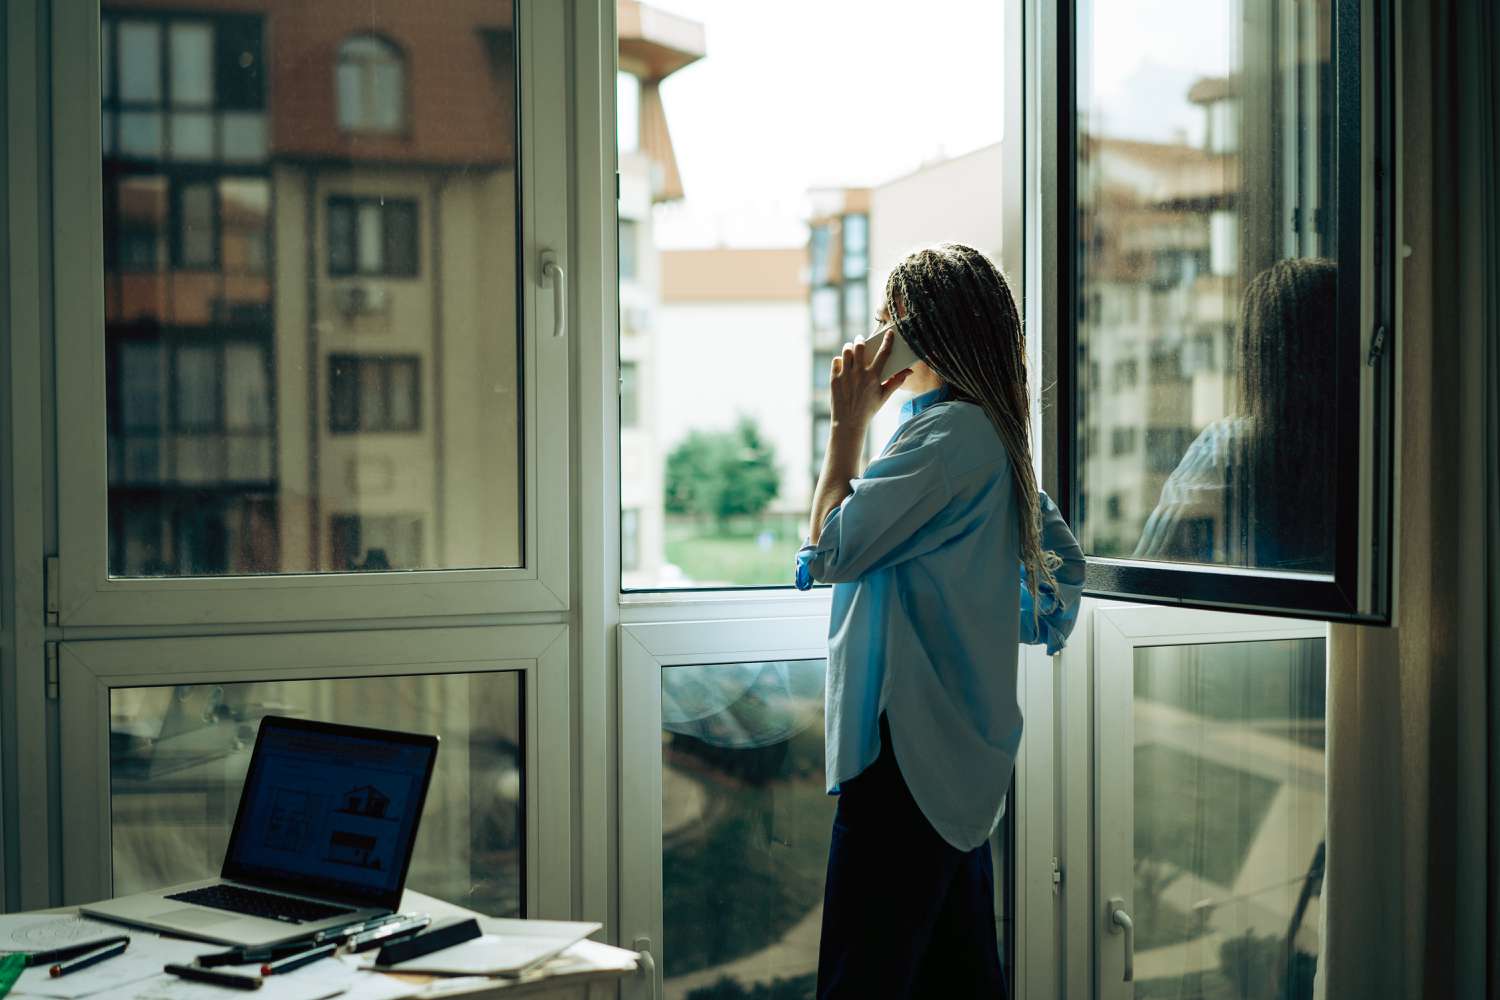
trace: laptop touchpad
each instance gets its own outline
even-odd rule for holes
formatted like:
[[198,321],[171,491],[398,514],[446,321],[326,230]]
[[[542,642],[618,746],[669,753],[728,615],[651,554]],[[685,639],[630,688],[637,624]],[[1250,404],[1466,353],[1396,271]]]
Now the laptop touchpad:
[[182,907],[152,915],[148,920],[178,926],[190,926],[194,927],[221,923],[227,921],[241,919],[238,914],[195,907]]

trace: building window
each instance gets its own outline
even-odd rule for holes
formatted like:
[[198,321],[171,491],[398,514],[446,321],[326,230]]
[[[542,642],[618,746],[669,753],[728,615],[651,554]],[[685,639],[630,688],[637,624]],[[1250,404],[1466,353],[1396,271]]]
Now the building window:
[[415,515],[384,515],[336,514],[331,518],[330,529],[333,569],[349,571],[369,571],[410,569],[422,566],[422,519]]
[[811,304],[812,318],[814,330],[820,332],[837,331],[839,327],[840,306],[838,289],[832,287],[823,287],[813,290]]
[[636,220],[621,218],[619,222],[618,239],[618,256],[619,278],[623,280],[634,280],[638,279],[639,255],[639,225]]
[[639,365],[634,362],[621,362],[619,388],[620,424],[621,430],[637,427],[639,423]]
[[329,411],[330,431],[337,434],[365,432],[414,432],[420,429],[420,360],[413,356],[400,357],[335,354],[329,357]]
[[1135,387],[1138,383],[1139,375],[1139,367],[1137,359],[1131,358],[1115,362],[1113,370],[1113,387],[1116,391]]
[[328,201],[328,269],[331,276],[354,276],[414,277],[418,272],[418,210],[415,200],[402,199],[334,197]]
[[154,16],[138,14],[125,17],[104,16],[101,22],[102,147],[106,156],[187,163],[228,162],[264,162],[266,154],[261,24],[254,16]]
[[811,229],[809,255],[810,265],[810,284],[816,286],[828,283],[830,272],[830,261],[832,246],[832,236],[829,225],[816,225]]
[[1137,437],[1137,427],[1113,427],[1111,431],[1111,454],[1116,457],[1128,454],[1135,450]]
[[870,328],[868,294],[865,282],[861,280],[847,283],[843,289],[843,315],[845,340],[850,341],[866,337],[872,332]]
[[356,132],[399,132],[405,128],[405,62],[399,49],[389,41],[374,35],[361,35],[348,38],[339,46],[336,76],[339,124],[343,130]]
[[868,271],[868,216],[864,214],[850,214],[843,217],[843,262],[842,273],[846,280],[864,278]]

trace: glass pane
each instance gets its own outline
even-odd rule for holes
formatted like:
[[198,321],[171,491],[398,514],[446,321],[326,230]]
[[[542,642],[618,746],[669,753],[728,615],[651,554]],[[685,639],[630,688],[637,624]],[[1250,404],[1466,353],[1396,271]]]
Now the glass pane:
[[[407,886],[494,915],[522,916],[524,905],[524,773],[522,751],[523,677],[514,671],[360,678],[116,688],[110,694],[110,795],[114,893],[125,894],[218,874],[260,720],[270,714],[436,734],[442,740],[415,847]],[[251,517],[236,532],[250,535],[266,527]]]
[[158,103],[161,98],[161,73],[160,32],[156,23],[127,20],[119,23],[118,34],[120,69],[120,97],[125,102]]
[[1136,996],[1250,1000],[1310,998],[1320,946],[1318,930],[1324,856],[1326,646],[1322,638],[1139,648],[1134,661],[1134,918],[1136,929]]
[[170,137],[172,158],[179,160],[205,160],[212,159],[214,148],[213,116],[206,112],[176,112],[170,115]]
[[360,205],[357,212],[356,232],[357,236],[357,258],[358,270],[362,273],[373,274],[383,273],[384,269],[383,213],[380,204],[373,202],[367,202]]
[[[510,0],[439,0],[422,6],[423,32],[394,28],[363,0],[319,2],[317,32],[307,32],[305,4],[207,4],[188,9],[176,0],[101,0],[101,30],[112,75],[103,162],[106,314],[102,335],[108,374],[109,573],[116,575],[297,574],[379,569],[380,561],[335,551],[335,516],[398,516],[408,527],[389,545],[391,569],[444,570],[516,567],[522,565],[522,397],[516,264],[518,215],[515,50]],[[345,39],[367,40],[353,49],[361,105],[376,127],[401,127],[404,135],[351,142],[339,119],[340,50]],[[166,360],[155,384],[114,347],[126,342]],[[161,424],[131,423],[163,399]],[[287,171],[291,163],[339,163],[338,170]],[[443,71],[415,77],[406,68],[415,63]],[[338,368],[335,358],[358,351],[360,360]]]
[[181,266],[191,268],[206,268],[214,266],[216,254],[215,227],[214,223],[216,211],[214,188],[206,184],[184,185],[181,191],[179,241]]
[[161,159],[163,152],[163,118],[162,114],[130,111],[119,114],[119,140],[120,152],[123,156],[135,159]]
[[267,383],[265,353],[259,345],[247,344],[232,344],[225,347],[225,426],[228,431],[267,431],[273,424],[270,410],[271,390]]
[[247,112],[224,113],[221,118],[223,157],[227,162],[252,163],[264,160],[267,154],[266,134],[266,118],[264,114]]
[[[806,23],[776,44],[774,85],[746,87],[745,80],[768,80],[765,10],[754,4],[681,2],[646,19],[619,19],[620,215],[635,222],[635,260],[621,263],[622,356],[636,363],[643,392],[636,422],[621,441],[621,517],[631,510],[640,559],[621,584],[628,589],[789,586],[794,552],[801,543],[828,425],[827,358],[850,336],[867,334],[875,298],[894,264],[913,247],[942,240],[965,241],[998,258],[1002,249],[1004,69],[996,55],[1005,49],[1005,5],[933,0],[914,19],[908,6],[822,0],[807,6]],[[868,437],[868,458],[884,448],[906,393],[897,393]],[[980,105],[935,102],[917,79],[941,79],[952,92],[986,94]],[[901,73],[871,73],[871,53],[888,39],[900,39]],[[700,373],[743,358],[750,342],[758,345],[744,377],[706,384]],[[745,155],[746,121],[774,121],[765,150]],[[630,321],[648,313],[650,326]]]
[[219,383],[218,361],[220,352],[214,345],[181,346],[175,351],[174,390],[174,425],[178,430],[197,431],[217,429],[221,422],[216,388]]
[[1332,573],[1332,472],[1341,460],[1334,441],[1336,293],[1335,145],[1328,138],[1335,116],[1331,54],[1331,0],[1296,5],[1285,0],[1171,0],[1145,17],[1130,0],[1079,0],[1079,370],[1107,374],[1080,392],[1079,439],[1124,428],[1139,432],[1125,453],[1094,452],[1080,463],[1081,542],[1094,555]]
[[387,57],[371,64],[370,71],[371,123],[374,128],[387,131],[399,130],[403,123],[403,67],[395,57]]
[[213,29],[207,24],[177,22],[169,27],[171,60],[170,68],[171,103],[182,105],[207,105],[213,101]]
[[835,799],[826,794],[823,752],[824,660],[667,667],[662,670],[664,980],[668,999],[713,996],[811,997],[814,991],[824,883]]
[[226,274],[265,275],[269,267],[269,231],[270,187],[267,180],[260,178],[226,178],[219,183],[219,201],[221,214],[223,267]]
[[155,271],[165,268],[167,208],[167,184],[163,177],[138,176],[121,179],[117,189],[116,211],[118,227],[119,267],[121,271]]

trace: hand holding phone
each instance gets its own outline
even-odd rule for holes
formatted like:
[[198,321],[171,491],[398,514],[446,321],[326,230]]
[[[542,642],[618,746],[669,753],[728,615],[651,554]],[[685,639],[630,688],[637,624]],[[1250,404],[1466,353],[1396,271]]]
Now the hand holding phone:
[[882,380],[888,379],[900,371],[911,368],[919,359],[917,355],[896,330],[894,324],[887,323],[876,330],[865,341],[870,358],[874,356],[873,352],[878,350],[884,337],[889,332],[894,342],[889,355],[879,374]]

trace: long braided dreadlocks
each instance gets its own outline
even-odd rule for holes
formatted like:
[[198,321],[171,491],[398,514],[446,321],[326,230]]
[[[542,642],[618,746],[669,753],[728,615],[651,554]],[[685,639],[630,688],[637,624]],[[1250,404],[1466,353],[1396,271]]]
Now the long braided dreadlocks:
[[1056,586],[1053,570],[1062,563],[1058,556],[1041,548],[1041,510],[1030,450],[1028,380],[1023,328],[1013,296],[1001,272],[984,253],[963,244],[943,243],[913,252],[895,266],[885,286],[886,309],[899,334],[958,397],[982,407],[1007,451],[1013,472],[1018,505],[1023,514],[1020,527],[1021,560],[1026,572],[1034,612],[1041,607],[1037,596],[1041,585]]

